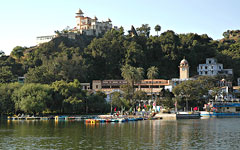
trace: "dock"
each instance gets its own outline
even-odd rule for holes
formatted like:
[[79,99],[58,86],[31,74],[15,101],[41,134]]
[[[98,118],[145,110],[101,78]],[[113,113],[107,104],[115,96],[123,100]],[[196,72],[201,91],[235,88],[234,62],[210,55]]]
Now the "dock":
[[58,116],[42,117],[31,117],[27,116],[19,117],[10,117],[10,116],[6,119],[15,121],[28,120],[53,120],[57,121],[62,120],[76,120],[89,119],[94,117],[90,116],[88,117],[86,116],[79,116],[77,117],[73,116],[75,117],[71,116]]

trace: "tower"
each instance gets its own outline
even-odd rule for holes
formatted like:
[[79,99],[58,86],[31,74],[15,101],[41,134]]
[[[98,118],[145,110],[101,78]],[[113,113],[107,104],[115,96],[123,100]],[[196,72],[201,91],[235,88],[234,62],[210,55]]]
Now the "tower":
[[75,19],[76,17],[77,29],[79,29],[80,31],[81,27],[83,18],[84,18],[83,14],[84,14],[80,8],[76,13],[76,16]]
[[189,77],[189,66],[188,61],[184,58],[185,59],[181,60],[179,68],[180,70],[180,79],[188,79]]

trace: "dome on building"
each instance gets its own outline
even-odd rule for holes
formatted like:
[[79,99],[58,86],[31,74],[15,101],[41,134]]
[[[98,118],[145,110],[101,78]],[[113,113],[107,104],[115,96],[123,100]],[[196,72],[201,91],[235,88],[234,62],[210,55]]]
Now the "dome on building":
[[185,59],[181,60],[180,65],[188,65],[188,61],[184,58]]

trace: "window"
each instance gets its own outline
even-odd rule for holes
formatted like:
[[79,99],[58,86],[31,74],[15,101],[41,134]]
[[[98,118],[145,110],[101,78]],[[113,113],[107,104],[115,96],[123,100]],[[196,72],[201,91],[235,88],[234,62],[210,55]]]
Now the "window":
[[98,85],[96,85],[96,89],[98,89]]
[[207,69],[207,66],[205,66],[205,69]]
[[209,64],[211,64],[211,60],[209,60]]
[[159,86],[153,85],[154,86],[150,86],[150,88],[159,88]]
[[146,85],[139,87],[141,88],[149,88],[149,86],[144,86]]
[[229,109],[229,107],[226,108]]
[[240,111],[240,107],[236,107],[236,111],[239,112]]
[[102,86],[102,88],[106,88],[106,89],[111,87],[109,86]]
[[112,88],[120,88],[120,86],[112,86]]

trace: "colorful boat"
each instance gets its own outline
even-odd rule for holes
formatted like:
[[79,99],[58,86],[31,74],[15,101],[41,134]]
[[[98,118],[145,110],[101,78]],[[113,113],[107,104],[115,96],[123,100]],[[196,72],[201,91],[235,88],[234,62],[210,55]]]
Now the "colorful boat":
[[200,114],[202,118],[209,118],[213,117],[222,118],[236,118],[240,117],[240,103],[238,102],[224,101],[222,102],[212,102],[205,106],[206,111],[201,111]]

